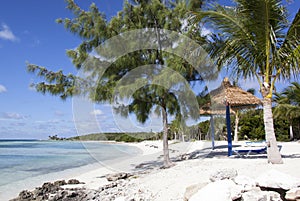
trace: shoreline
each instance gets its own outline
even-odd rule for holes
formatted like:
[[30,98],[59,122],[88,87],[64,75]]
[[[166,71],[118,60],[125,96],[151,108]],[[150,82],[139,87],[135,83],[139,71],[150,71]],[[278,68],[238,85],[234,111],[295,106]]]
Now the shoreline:
[[[93,172],[94,170],[98,170],[104,174],[114,172],[109,168],[108,168],[110,164],[114,164],[118,161],[123,161],[127,159],[136,155],[141,155],[143,151],[135,147],[138,151],[136,153],[131,155],[118,157],[118,158],[110,160],[105,160],[101,162],[97,161],[97,159],[91,153],[91,157],[94,158],[94,162],[81,166],[68,168],[57,172],[52,172],[40,175],[35,176],[5,184],[0,187],[0,200],[8,200],[17,197],[19,193],[23,190],[32,190],[46,182],[53,182],[59,180],[66,180],[73,179],[79,177],[81,178],[81,175],[84,175],[89,172]],[[119,145],[130,146],[125,143],[116,143],[110,142],[106,143],[101,141],[83,141],[80,143],[86,144],[90,143],[113,144]],[[54,141],[44,140],[42,141],[57,142],[61,141]],[[65,142],[64,140],[60,142]],[[77,143],[78,141],[73,141]]]
[[[61,178],[57,178],[51,181],[60,180],[76,179],[86,184],[78,186],[87,189],[96,190],[100,187],[111,183],[104,176],[108,174],[123,172],[139,172],[135,178],[130,180],[129,182],[150,193],[155,196],[155,200],[168,200],[172,197],[172,200],[183,200],[183,196],[187,187],[197,183],[204,183],[209,181],[209,176],[216,170],[224,168],[234,168],[241,174],[254,178],[271,169],[275,169],[298,178],[300,178],[300,147],[300,143],[296,142],[287,142],[281,143],[283,147],[281,152],[284,157],[284,164],[278,165],[274,165],[268,164],[266,156],[249,158],[226,157],[226,142],[217,140],[216,145],[217,149],[212,152],[209,148],[211,141],[199,141],[188,143],[176,142],[170,141],[170,156],[173,160],[180,155],[189,153],[191,154],[198,153],[199,155],[194,159],[183,159],[176,162],[174,167],[167,169],[160,169],[162,162],[161,153],[162,155],[162,141],[146,141],[138,143],[123,143],[124,145],[133,146],[141,150],[139,155],[121,161],[117,159],[116,160],[106,161],[107,165],[98,163],[91,165],[89,170],[83,171],[81,166],[82,171],[71,174],[64,173]],[[18,193],[11,197],[12,198],[17,197]],[[241,145],[243,142],[239,142]]]
[[[113,145],[114,144],[134,147],[138,149],[137,155],[132,155],[128,157],[120,157],[120,158],[102,161],[95,161],[94,163],[78,167],[72,168],[57,172],[40,175],[11,183],[11,184],[4,185],[0,188],[5,194],[0,194],[0,200],[6,200],[11,199],[17,197],[20,192],[25,189],[30,191],[46,182],[53,182],[59,180],[63,180],[76,179],[87,184],[83,186],[91,189],[96,189],[100,186],[105,185],[109,183],[103,176],[114,173],[123,172],[131,172],[140,171],[134,167],[137,166],[144,162],[151,161],[156,161],[162,154],[162,141],[160,140],[158,141],[148,141],[128,143],[122,142],[108,141],[83,141],[80,143],[94,143],[109,144]],[[13,185],[15,189],[9,189]],[[174,143],[173,141],[169,141],[170,144]]]

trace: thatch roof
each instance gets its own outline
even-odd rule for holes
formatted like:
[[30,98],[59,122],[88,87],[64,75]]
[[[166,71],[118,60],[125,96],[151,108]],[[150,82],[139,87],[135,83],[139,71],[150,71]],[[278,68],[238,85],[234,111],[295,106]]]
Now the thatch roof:
[[[225,105],[221,104],[223,105],[216,105],[216,104],[212,106],[211,107],[211,103],[208,103],[206,104],[200,108],[200,115],[224,115],[226,114],[226,110]],[[235,111],[231,110],[230,111],[231,114],[235,114]]]
[[228,79],[229,78],[225,78],[222,83],[222,85],[218,88],[210,92],[212,102],[216,104],[225,104],[226,102],[232,107],[255,107],[262,104],[261,100],[252,94],[243,90],[240,88],[236,86],[232,86]]
[[[232,86],[228,79],[229,78],[225,78],[222,83],[221,86],[216,89],[211,91],[210,93],[211,99],[211,103],[204,106],[200,108],[200,114],[225,114],[225,106],[227,102],[229,104],[231,109],[236,110],[240,109],[257,107],[257,106],[262,104],[261,100],[252,94],[243,90],[240,88],[236,86]],[[232,110],[230,112],[234,113]]]

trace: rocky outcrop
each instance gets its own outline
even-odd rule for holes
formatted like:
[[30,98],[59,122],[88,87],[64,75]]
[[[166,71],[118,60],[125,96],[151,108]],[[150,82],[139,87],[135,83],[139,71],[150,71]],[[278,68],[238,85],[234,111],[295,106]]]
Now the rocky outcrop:
[[22,191],[20,192],[18,197],[10,201],[20,201],[18,200],[23,201],[27,201],[34,200],[35,196],[36,195],[32,194],[34,193],[27,190]]
[[228,179],[223,179],[225,180],[221,180],[214,182],[210,183],[201,189],[188,200],[191,201],[230,201],[235,200],[241,197],[241,190],[239,186],[235,184],[232,180]]
[[75,191],[65,190],[59,191],[54,194],[49,196],[49,201],[66,201],[83,200],[91,200],[92,198],[92,197],[91,193],[81,189],[81,190],[79,189]]
[[279,193],[272,191],[262,191],[260,188],[256,187],[258,188],[253,188],[253,189],[242,194],[242,200],[245,201],[282,201],[282,200]]
[[239,176],[236,176],[233,180],[235,183],[241,187],[243,192],[249,191],[256,187],[257,184],[255,180],[249,177],[241,175],[237,175]]
[[98,200],[104,201],[119,200],[134,201],[138,201],[155,200],[150,192],[146,189],[144,189],[140,186],[139,186],[132,181],[126,180],[120,180],[116,182],[112,182],[115,184],[112,188],[108,188],[99,192],[97,195],[97,198],[102,198]]
[[81,200],[86,197],[87,197],[87,193],[84,190],[86,189],[81,189],[75,188],[71,190],[64,190],[63,185],[72,184],[78,184],[82,183],[77,180],[73,179],[67,182],[64,180],[55,181],[54,183],[48,182],[44,183],[41,187],[34,188],[36,189],[32,191],[25,190],[21,192],[20,192],[18,197],[11,200],[12,201],[42,201],[44,200],[55,201],[62,200],[60,201],[77,200]]
[[241,175],[237,175],[237,171],[233,169],[223,169],[217,171],[211,175],[210,179],[212,182],[201,188],[201,185],[194,185],[187,188],[185,195],[185,200],[194,201],[199,201],[197,200],[206,201],[217,201],[221,200],[228,201],[236,200],[243,201],[265,201],[300,200],[300,179],[292,177],[288,175],[275,170],[271,170],[263,174],[256,179]]
[[[122,179],[116,175],[117,181],[115,181],[100,187],[96,190],[85,189],[84,187],[80,187],[76,188],[77,184],[82,184],[77,180],[69,180],[68,182],[62,181],[57,181],[53,183],[48,182],[43,184],[41,187],[37,187],[34,191],[22,191],[17,198],[10,200],[13,201],[99,201],[126,200],[135,201],[150,200],[154,200],[152,194],[148,191],[143,189],[132,181]],[[69,188],[65,189],[63,185],[68,185],[74,185],[74,188]]]
[[191,197],[201,189],[209,183],[201,183],[203,184],[198,184],[192,185],[186,188],[186,190],[184,196],[184,201],[188,201]]
[[109,181],[116,181],[122,179],[126,179],[134,175],[130,173],[116,173],[114,174],[110,174],[106,175],[106,179]]
[[288,190],[300,186],[300,180],[289,175],[278,171],[276,170],[271,170],[265,173],[264,173],[256,179],[257,185],[261,187],[271,188]]
[[300,187],[296,188],[294,188],[289,190],[289,191],[286,192],[285,199],[290,200],[300,200]]
[[[75,184],[84,184],[84,182],[81,182],[76,179],[71,179],[65,184],[72,184],[70,185]],[[65,185],[64,183],[63,185]]]
[[220,170],[219,170],[214,173],[210,176],[210,179],[212,182],[220,180],[228,179],[232,179],[236,177],[237,175],[237,171],[233,169],[222,169]]

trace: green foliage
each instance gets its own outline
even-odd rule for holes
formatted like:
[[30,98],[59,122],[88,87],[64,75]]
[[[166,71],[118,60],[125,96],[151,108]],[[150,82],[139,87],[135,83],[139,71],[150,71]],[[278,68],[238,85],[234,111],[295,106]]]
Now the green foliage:
[[206,104],[210,104],[211,98],[207,87],[205,87],[204,90],[197,95],[197,100],[200,108],[203,108],[201,107],[208,105]]
[[[201,21],[214,28],[214,33],[210,37],[210,46],[209,51],[212,56],[216,58],[218,67],[222,68],[230,62],[229,69],[232,74],[246,78],[251,77],[256,77],[261,84],[267,82],[271,88],[278,77],[287,78],[292,74],[297,75],[299,71],[299,66],[300,34],[299,30],[300,24],[300,9],[293,22],[289,23],[287,19],[288,14],[286,9],[282,4],[281,0],[255,0],[251,1],[241,0],[235,0],[235,7],[225,7],[217,4],[210,10],[206,11],[194,12],[193,21],[197,23]],[[270,76],[275,72],[276,76]],[[283,34],[288,30],[287,34]],[[261,74],[265,75],[260,77]]]
[[[299,30],[300,24],[300,8],[292,23],[288,23],[288,13],[281,0],[234,0],[235,4],[233,7],[223,6],[216,4],[211,9],[206,11],[195,12],[192,19],[196,25],[200,22],[205,23],[213,29],[213,33],[208,38],[208,51],[213,58],[216,59],[216,64],[220,70],[226,68],[233,77],[246,79],[251,78],[255,78],[259,84],[261,94],[264,100],[263,103],[265,112],[264,119],[266,133],[265,138],[270,144],[270,146],[276,146],[276,138],[272,121],[273,117],[270,111],[271,107],[271,101],[277,79],[287,79],[293,76],[298,76],[300,71],[299,65],[300,51],[300,34]],[[268,151],[268,161],[272,163],[282,163],[281,154],[275,149],[272,151]],[[258,133],[257,139],[262,136]],[[254,135],[254,132],[247,135]],[[258,129],[255,133],[260,132]]]
[[210,121],[208,120],[206,121],[200,122],[198,125],[200,132],[202,136],[201,135],[201,139],[205,139],[205,137],[208,133],[209,135],[210,129],[209,131],[210,127]]
[[294,140],[297,139],[299,140],[300,138],[300,118],[296,118],[292,120],[293,129],[294,135]]
[[126,134],[122,134],[124,135],[120,135],[120,137],[116,139],[116,141],[127,142],[138,142],[142,141],[142,140]]
[[[265,140],[264,122],[263,119],[263,111],[261,110],[251,110],[246,112],[242,113],[239,124],[239,137],[240,139],[251,140]],[[274,121],[274,126],[276,137],[279,141],[287,141],[289,140],[289,136],[288,132],[289,128],[288,121],[286,118],[282,117],[283,118],[276,118]]]
[[64,75],[62,71],[54,72],[48,70],[44,67],[42,67],[32,64],[28,64],[27,68],[28,72],[32,73],[38,71],[37,75],[44,78],[46,82],[42,82],[38,84],[32,84],[31,88],[32,87],[35,87],[37,91],[42,93],[44,94],[47,92],[51,91],[51,94],[55,95],[59,95],[63,100],[70,96],[72,96],[79,93],[79,91],[75,89],[75,84],[76,80],[79,84],[80,79],[76,79],[76,76],[72,75],[73,74],[65,75]]
[[265,139],[265,134],[264,130],[263,117],[262,111],[257,111],[249,111],[241,115],[241,116],[239,124],[240,127],[239,132],[239,137],[240,139],[263,140]]
[[[34,86],[42,93],[50,93],[54,95],[58,95],[64,98],[80,94],[87,94],[94,102],[110,102],[114,101],[114,93],[119,81],[130,72],[137,67],[147,65],[165,65],[173,69],[186,79],[184,80],[178,80],[176,76],[170,76],[170,72],[165,72],[158,66],[142,78],[131,80],[134,84],[122,82],[122,86],[119,91],[124,93],[118,98],[133,98],[133,101],[128,105],[119,105],[116,111],[126,116],[125,110],[136,115],[139,122],[145,122],[153,108],[157,111],[162,109],[171,114],[178,114],[177,117],[184,113],[193,113],[193,117],[197,118],[196,110],[190,110],[190,101],[178,102],[181,98],[179,93],[174,93],[174,91],[179,92],[186,95],[190,92],[186,83],[198,81],[202,81],[200,74],[186,61],[182,58],[162,50],[162,47],[168,46],[172,46],[173,39],[163,37],[162,33],[156,31],[157,38],[151,43],[158,43],[158,49],[137,50],[122,56],[111,63],[105,58],[110,58],[117,51],[122,51],[123,47],[119,43],[115,43],[111,49],[108,47],[104,52],[96,48],[114,36],[118,36],[122,39],[121,33],[142,28],[166,29],[174,31],[188,36],[195,41],[204,42],[199,32],[201,27],[187,23],[186,18],[190,10],[199,10],[203,4],[203,1],[173,1],[167,2],[159,0],[137,1],[125,2],[123,9],[115,16],[111,20],[107,20],[104,14],[99,12],[95,4],[91,5],[88,11],[83,10],[72,0],[67,0],[67,7],[73,14],[75,18],[69,19],[58,19],[57,22],[63,24],[68,31],[82,38],[83,42],[74,50],[68,50],[67,55],[71,58],[74,66],[90,76],[84,80],[74,76],[70,77],[63,75],[62,71],[56,72],[49,71],[44,68],[32,64],[28,64],[28,71],[32,72],[45,79],[45,82],[39,83]],[[134,92],[134,94],[129,93],[140,81],[147,82],[142,87]],[[90,53],[93,52],[101,54],[101,59],[95,58],[90,58]],[[109,65],[110,66],[107,70],[103,71],[101,67]],[[164,88],[158,85],[168,83],[170,84]],[[132,42],[130,45],[134,46],[136,42]],[[158,70],[161,74],[154,74]],[[179,42],[174,38],[176,45]],[[156,75],[156,79],[150,78]],[[58,80],[56,77],[64,78]],[[181,51],[184,51],[185,44]]]
[[[299,122],[294,120],[299,119],[300,115],[300,84],[296,82],[292,82],[291,85],[286,88],[280,93],[276,93],[274,99],[273,99],[276,104],[275,108],[274,109],[274,117],[277,118],[281,119],[284,117],[285,120],[289,123],[294,131],[298,124],[299,126]],[[290,138],[290,140],[297,139],[298,136],[294,136],[300,133],[298,132],[295,133],[295,135],[293,131],[293,135]]]
[[284,118],[278,118],[274,120],[274,125],[276,137],[278,141],[290,141],[289,134],[289,123],[288,119],[283,117]]
[[[67,0],[67,7],[75,16],[71,19],[58,19],[57,22],[63,24],[68,31],[80,37],[83,41],[75,50],[68,50],[67,54],[71,59],[74,65],[87,78],[74,77],[75,83],[66,76],[62,75],[63,80],[51,79],[63,72],[49,72],[50,77],[46,77],[39,66],[28,64],[28,71],[35,73],[46,81],[35,85],[40,92],[58,95],[63,98],[80,94],[89,98],[94,102],[99,103],[103,102],[114,103],[116,112],[126,117],[131,113],[135,114],[138,121],[145,123],[152,111],[162,114],[164,129],[164,141],[167,140],[168,115],[172,115],[184,121],[188,116],[195,119],[199,117],[198,103],[193,100],[194,95],[188,84],[203,81],[203,77],[195,68],[205,67],[205,76],[216,75],[214,69],[206,63],[206,58],[199,49],[199,44],[203,42],[200,32],[200,26],[190,24],[186,19],[188,13],[192,10],[198,10],[202,5],[203,0],[195,1],[191,0],[188,4],[183,0],[175,1],[153,0],[139,0],[125,1],[123,9],[115,16],[111,20],[107,20],[104,14],[100,13],[95,4],[91,5],[88,11],[83,10],[72,0]],[[124,135],[121,140],[135,140],[129,136]],[[173,31],[178,34],[165,34],[163,30]],[[184,40],[178,36],[188,36],[190,41]],[[130,100],[131,102],[124,104],[122,100]],[[165,153],[165,162],[169,154]],[[200,57],[190,59],[196,55]],[[188,55],[183,60],[183,55]],[[168,158],[167,167],[170,161]],[[144,47],[145,43],[149,46]],[[137,71],[134,70],[139,67]]]
[[204,3],[203,1],[195,0],[188,0],[188,7],[190,11],[197,11],[201,9]]
[[49,140],[53,140],[57,141],[66,140],[66,138],[60,137],[57,136],[59,135],[52,135],[54,136],[49,136]]
[[67,140],[82,141],[109,141],[128,142],[141,142],[141,141],[154,139],[155,137],[153,133],[139,132],[137,133],[98,133],[85,135],[68,138],[67,139]]

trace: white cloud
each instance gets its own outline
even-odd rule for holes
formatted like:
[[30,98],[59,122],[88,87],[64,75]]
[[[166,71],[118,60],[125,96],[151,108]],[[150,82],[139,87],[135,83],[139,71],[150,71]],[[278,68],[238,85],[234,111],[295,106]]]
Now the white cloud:
[[0,86],[0,93],[6,92],[7,90],[5,86],[1,85]]
[[54,135],[56,134],[61,137],[71,136],[75,136],[76,135],[76,131],[74,125],[74,123],[70,120],[66,120],[54,119],[50,119],[48,120],[44,120],[34,121],[33,127],[32,128],[45,136]]
[[241,87],[242,88],[245,90],[247,90],[251,88],[253,88],[257,90],[259,90],[259,84],[257,80],[251,79],[247,79],[243,80],[239,80],[239,84]]
[[59,116],[60,117],[65,115],[62,111],[56,110],[54,113],[55,116]]
[[13,33],[10,29],[6,24],[2,24],[0,28],[0,39],[2,39],[12,41],[17,41],[18,39]]
[[9,126],[18,127],[23,127],[27,124],[24,122],[13,122],[9,124],[11,125]]
[[89,114],[94,115],[101,115],[104,113],[99,109],[97,109],[93,111]]
[[36,47],[40,45],[41,43],[41,41],[39,39],[35,38],[34,37],[32,44],[31,43],[30,47]]
[[1,116],[5,119],[11,119],[16,120],[27,119],[28,117],[24,115],[18,113],[12,112],[7,112],[5,113]]
[[21,33],[27,35],[31,33],[29,32],[31,31],[25,30]]
[[36,124],[47,124],[45,125],[54,124],[55,125],[66,122],[65,120],[57,119],[50,119],[52,120],[39,121],[35,121]]
[[204,26],[202,26],[201,31],[201,36],[206,36],[212,33],[212,31],[208,28],[207,28]]
[[56,134],[60,137],[65,137],[76,136],[76,130],[73,123],[70,121],[53,119],[42,121],[36,121],[32,119],[21,119],[22,117],[29,118],[28,116],[14,114],[7,114],[12,118],[16,118],[14,119],[2,118],[3,114],[0,113],[0,138],[7,138],[12,139],[16,138],[29,139],[48,139],[48,135],[56,135]]
[[40,45],[41,41],[38,39],[34,39],[34,45],[36,46]]

